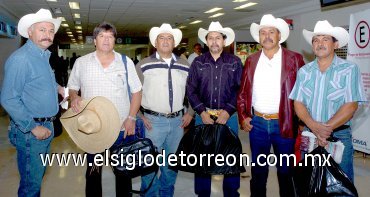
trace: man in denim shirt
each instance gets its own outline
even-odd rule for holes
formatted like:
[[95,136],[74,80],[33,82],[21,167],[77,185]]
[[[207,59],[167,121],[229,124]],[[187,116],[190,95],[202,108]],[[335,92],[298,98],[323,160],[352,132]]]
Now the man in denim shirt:
[[[210,51],[202,55],[195,58],[190,68],[187,84],[187,94],[191,105],[197,113],[195,121],[195,125],[206,124],[213,124],[215,123],[228,125],[236,135],[238,132],[238,125],[236,113],[236,102],[237,92],[239,88],[242,69],[242,64],[240,59],[236,56],[223,51],[223,47],[230,45],[234,41],[235,35],[233,30],[229,28],[223,28],[219,22],[212,22],[207,30],[200,28],[198,32],[198,36],[201,41],[208,45]],[[203,175],[195,174],[195,193],[200,196],[210,196],[211,192],[211,175]],[[229,175],[224,177],[223,186],[224,196],[239,196],[238,190],[240,186],[240,174],[236,175]],[[219,114],[216,122],[209,116],[212,112]]]
[[64,89],[56,83],[54,74],[51,69],[49,63],[50,51],[46,50],[52,44],[55,34],[60,26],[61,20],[52,18],[50,11],[45,9],[40,9],[36,14],[28,14],[21,18],[18,24],[18,31],[20,35],[28,39],[27,43],[12,54],[5,63],[5,72],[1,98],[1,104],[11,117],[9,135],[11,143],[17,148],[17,156],[18,168],[20,175],[20,183],[18,191],[18,196],[40,196],[40,192],[42,180],[46,167],[41,163],[40,154],[47,154],[50,148],[50,144],[53,137],[53,124],[54,116],[58,111],[58,92],[64,96]]

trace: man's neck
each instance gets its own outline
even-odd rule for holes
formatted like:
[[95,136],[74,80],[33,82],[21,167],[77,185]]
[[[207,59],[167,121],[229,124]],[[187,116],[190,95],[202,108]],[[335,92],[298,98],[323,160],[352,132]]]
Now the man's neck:
[[221,55],[222,51],[218,53],[214,53],[210,52],[211,55],[216,62],[217,60]]
[[321,72],[325,72],[330,66],[334,58],[334,53],[330,54],[329,56],[325,57],[317,57],[317,61],[319,68]]
[[106,51],[101,51],[97,50],[96,53],[99,59],[100,58],[108,58],[114,56],[114,52],[112,51],[104,52]]
[[271,60],[275,54],[279,51],[280,47],[279,46],[271,49],[267,49],[263,48],[263,50],[262,50],[265,56],[269,58],[267,59],[270,59]]
[[172,58],[172,52],[170,53],[164,53],[157,51],[160,57],[165,59],[169,59]]

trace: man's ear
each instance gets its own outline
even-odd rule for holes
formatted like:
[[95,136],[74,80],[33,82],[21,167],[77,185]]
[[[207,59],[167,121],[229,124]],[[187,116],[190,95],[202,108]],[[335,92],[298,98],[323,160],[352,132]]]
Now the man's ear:
[[339,41],[336,41],[334,44],[334,49],[338,49],[339,47]]

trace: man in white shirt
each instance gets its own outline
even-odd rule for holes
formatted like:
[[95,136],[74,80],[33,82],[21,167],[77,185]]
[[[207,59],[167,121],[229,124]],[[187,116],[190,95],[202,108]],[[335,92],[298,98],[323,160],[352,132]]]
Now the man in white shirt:
[[[121,143],[125,132],[129,135],[133,135],[135,130],[135,117],[140,107],[141,97],[141,83],[137,75],[133,61],[126,56],[127,64],[127,71],[121,55],[113,50],[117,35],[116,28],[108,23],[104,22],[95,27],[93,34],[96,51],[83,56],[77,59],[73,67],[68,83],[69,93],[71,100],[71,106],[74,112],[78,112],[81,110],[79,104],[82,99],[88,99],[97,96],[103,96],[109,99],[115,106],[119,114],[122,126],[119,136],[115,143],[111,148]],[[102,186],[101,182],[102,166],[89,166],[88,164],[86,174],[86,196],[102,196]],[[116,196],[131,196],[130,191],[132,187],[130,178],[116,175]],[[87,153],[87,162],[92,163],[96,154],[91,154]],[[127,87],[127,82],[132,94],[131,105],[130,102]],[[126,81],[126,73],[128,73],[128,81]],[[78,91],[81,91],[81,98],[78,94]]]
[[297,70],[305,64],[301,55],[295,52],[283,48],[280,44],[284,42],[289,36],[289,28],[287,23],[282,19],[273,17],[269,14],[263,16],[259,25],[255,23],[252,24],[250,30],[253,38],[262,45],[263,49],[247,58],[243,71],[240,91],[237,100],[239,122],[243,130],[249,132],[250,143],[252,155],[252,162],[257,165],[251,167],[252,177],[250,182],[251,196],[262,197],[266,196],[266,187],[269,167],[268,165],[262,166],[257,164],[257,157],[261,164],[266,161],[266,157],[258,157],[262,155],[268,156],[272,145],[274,149],[274,153],[277,157],[277,172],[280,192],[280,196],[294,196],[292,179],[290,166],[294,163],[278,158],[283,154],[293,154],[294,150],[295,138],[297,134],[298,126],[297,116],[294,111],[293,101],[288,98],[289,94],[293,88],[295,82]]
[[194,44],[193,48],[194,52],[193,53],[189,55],[188,60],[189,64],[191,65],[195,58],[201,55],[202,53],[202,48],[201,44],[197,43],[195,44]]

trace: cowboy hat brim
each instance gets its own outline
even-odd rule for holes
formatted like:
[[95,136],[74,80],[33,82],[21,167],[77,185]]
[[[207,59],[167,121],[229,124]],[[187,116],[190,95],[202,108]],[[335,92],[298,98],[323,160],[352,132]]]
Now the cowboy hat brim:
[[[116,140],[119,134],[121,125],[118,112],[114,105],[111,101],[104,97],[99,96],[93,98],[89,100],[84,100],[80,102],[81,110],[77,113],[73,112],[71,108],[66,111],[61,117],[60,120],[63,126],[69,135],[76,145],[84,151],[92,154],[104,152],[104,151],[112,146]],[[78,130],[78,123],[77,119],[83,110],[90,110],[95,112],[99,115],[101,126],[100,131],[92,134],[87,134]]]
[[338,41],[338,48],[340,48],[344,46],[348,43],[349,39],[349,35],[347,31],[343,28],[339,27],[333,27],[333,29],[329,31],[330,30],[326,30],[314,32],[309,31],[305,29],[303,29],[303,36],[307,42],[311,45],[312,45],[312,38],[317,35],[329,35],[337,39]]
[[277,28],[280,32],[281,37],[279,42],[280,44],[286,41],[289,36],[289,27],[286,22],[282,19],[278,18],[276,18],[276,20],[270,24],[265,24],[261,25],[254,23],[252,23],[250,27],[250,31],[251,35],[256,42],[260,43],[259,36],[259,30],[265,27],[272,27]]
[[[18,28],[17,28],[19,33],[22,37],[29,38],[28,32],[28,28],[32,25],[36,23],[43,22],[49,22],[54,24],[54,32],[56,33],[60,27],[61,21],[60,19],[53,19],[49,10],[41,9],[40,8],[39,12],[25,15],[21,18],[18,24]],[[49,13],[46,14],[46,12],[49,12]]]
[[[229,46],[233,41],[234,43],[235,35],[234,31],[230,28],[226,27],[227,28],[223,28],[216,31],[214,32],[218,32],[223,34],[226,35],[225,44],[225,46]],[[198,31],[198,36],[201,41],[206,44],[207,44],[207,42],[206,37],[209,32],[213,32],[202,28],[201,27]]]
[[173,35],[174,39],[175,48],[178,44],[180,44],[182,38],[182,34],[181,30],[177,29],[165,29],[158,27],[154,27],[150,29],[149,35],[150,41],[153,47],[154,46],[155,48],[155,42],[159,34],[164,33],[168,33],[172,35]]

